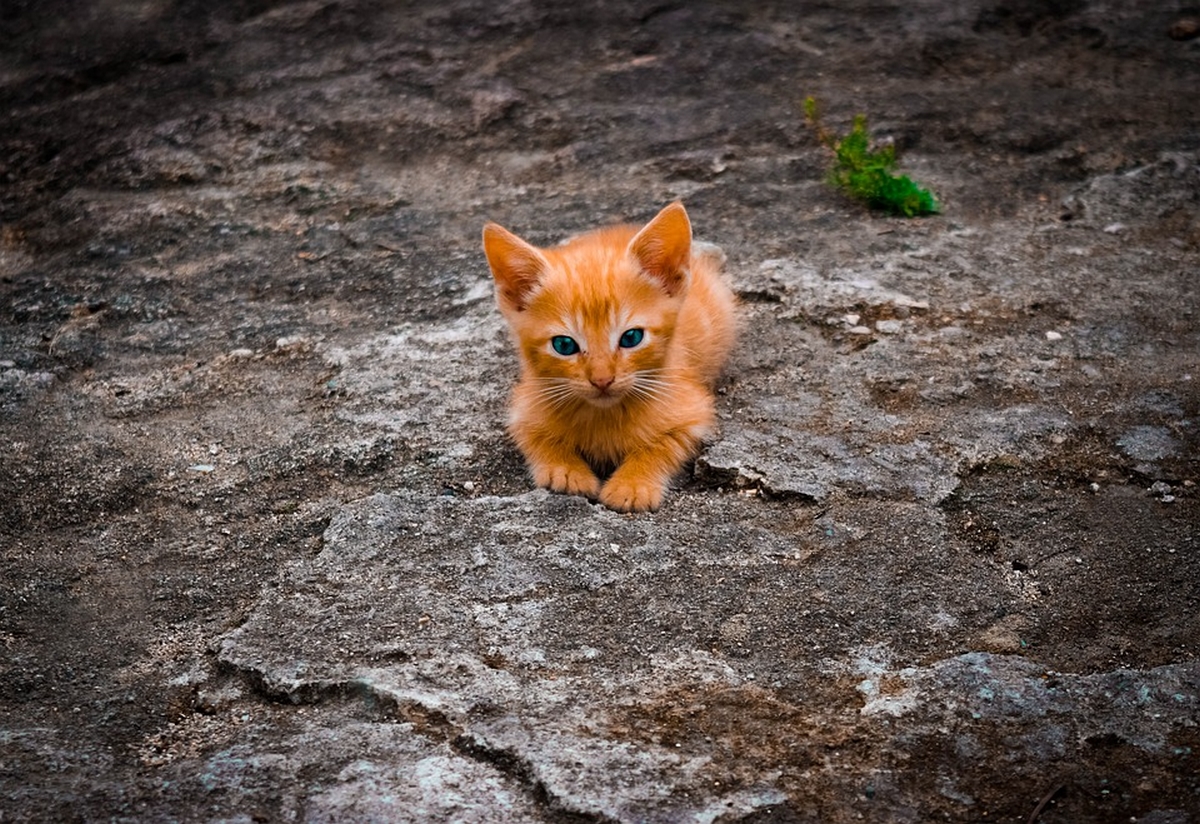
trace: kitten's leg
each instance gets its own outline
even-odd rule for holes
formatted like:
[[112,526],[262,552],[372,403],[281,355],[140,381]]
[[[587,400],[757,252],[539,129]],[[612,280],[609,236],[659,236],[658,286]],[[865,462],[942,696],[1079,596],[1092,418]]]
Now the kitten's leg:
[[557,492],[581,495],[594,499],[598,497],[600,490],[599,479],[589,466],[574,452],[562,445],[550,440],[528,435],[521,437],[518,433],[517,438],[536,485]]
[[695,453],[699,447],[700,437],[690,429],[666,433],[660,440],[629,454],[600,490],[599,499],[606,507],[623,512],[655,510],[660,506],[667,486],[671,479]]
[[537,403],[537,388],[521,382],[516,388],[509,414],[508,430],[522,452],[536,485],[556,492],[586,496],[594,500],[599,496],[600,484],[598,477],[581,457],[574,445],[563,439],[559,431],[563,425]]

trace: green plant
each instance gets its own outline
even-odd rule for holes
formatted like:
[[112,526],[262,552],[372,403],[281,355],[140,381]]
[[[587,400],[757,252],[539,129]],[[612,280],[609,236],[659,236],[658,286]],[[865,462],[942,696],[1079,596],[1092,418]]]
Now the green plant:
[[829,174],[829,183],[871,207],[908,217],[932,214],[939,212],[939,204],[932,193],[920,187],[907,176],[897,176],[892,173],[896,160],[894,145],[888,145],[872,150],[865,115],[856,115],[851,133],[839,138],[829,133],[820,125],[816,100],[811,96],[805,99],[804,108],[806,120],[816,133],[819,140],[831,149],[835,156],[835,162]]

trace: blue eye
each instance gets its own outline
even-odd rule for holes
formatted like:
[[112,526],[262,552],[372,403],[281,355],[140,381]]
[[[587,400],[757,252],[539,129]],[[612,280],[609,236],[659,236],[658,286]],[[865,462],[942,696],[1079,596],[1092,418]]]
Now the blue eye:
[[564,356],[568,356],[576,354],[580,351],[578,345],[574,339],[568,336],[556,336],[551,339],[551,346],[557,354]]
[[640,328],[634,328],[625,331],[621,336],[619,342],[620,347],[625,348],[633,348],[639,345],[644,340],[644,330]]

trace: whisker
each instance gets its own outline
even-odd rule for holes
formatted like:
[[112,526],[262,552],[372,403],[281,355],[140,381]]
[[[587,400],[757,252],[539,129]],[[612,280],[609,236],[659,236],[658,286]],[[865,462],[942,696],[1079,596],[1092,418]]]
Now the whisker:
[[576,398],[576,394],[570,379],[557,377],[533,377],[532,382],[536,400],[549,405],[553,410],[566,405]]
[[674,386],[676,382],[671,380],[642,376],[637,376],[633,382],[638,385],[660,388],[665,388]]
[[646,400],[657,400],[666,396],[673,382],[652,377],[639,373],[630,385],[630,393]]
[[537,391],[537,396],[542,398],[551,399],[563,397],[568,397],[573,393],[569,387],[548,387]]

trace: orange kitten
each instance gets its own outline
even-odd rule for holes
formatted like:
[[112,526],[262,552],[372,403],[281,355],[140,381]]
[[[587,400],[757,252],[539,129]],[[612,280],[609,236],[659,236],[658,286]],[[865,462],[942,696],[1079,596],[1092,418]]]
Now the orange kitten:
[[713,386],[735,337],[735,297],[719,277],[720,253],[713,248],[693,249],[690,221],[679,202],[666,206],[646,227],[620,226],[596,230],[553,248],[538,249],[492,222],[483,229],[484,248],[496,284],[497,302],[512,331],[520,354],[521,376],[512,397],[508,429],[525,456],[537,485],[556,491],[587,496],[619,511],[657,509],[669,481],[694,454],[713,426]]

